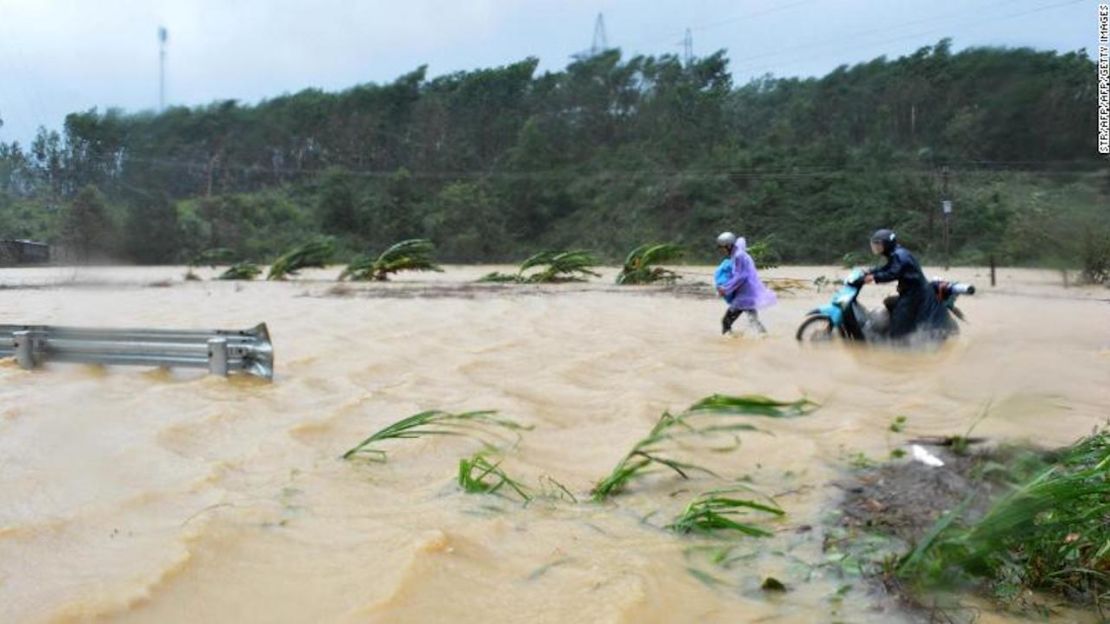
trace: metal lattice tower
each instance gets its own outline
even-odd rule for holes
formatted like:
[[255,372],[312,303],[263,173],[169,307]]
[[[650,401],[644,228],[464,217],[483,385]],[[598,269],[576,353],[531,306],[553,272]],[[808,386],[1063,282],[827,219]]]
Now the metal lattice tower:
[[683,39],[681,43],[683,47],[683,53],[684,63],[689,66],[692,62],[694,57],[693,50],[693,42],[691,29],[687,28]]
[[593,57],[608,49],[607,36],[604,21],[603,14],[599,13],[596,18],[592,41],[590,48],[572,55],[572,58],[576,60],[585,60]]
[[596,54],[608,48],[606,32],[604,21],[603,14],[599,13],[596,19],[591,49],[594,54]]

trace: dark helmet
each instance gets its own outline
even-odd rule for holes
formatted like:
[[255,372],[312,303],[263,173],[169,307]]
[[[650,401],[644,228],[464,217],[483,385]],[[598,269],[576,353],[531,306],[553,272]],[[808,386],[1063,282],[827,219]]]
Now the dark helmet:
[[882,245],[884,253],[888,253],[893,250],[896,244],[896,233],[892,230],[884,228],[875,231],[870,238],[870,242],[874,243],[878,243]]

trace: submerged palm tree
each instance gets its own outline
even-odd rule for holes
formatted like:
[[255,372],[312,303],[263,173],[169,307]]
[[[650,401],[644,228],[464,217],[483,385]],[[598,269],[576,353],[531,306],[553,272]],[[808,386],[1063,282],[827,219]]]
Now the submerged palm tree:
[[299,246],[287,252],[274,261],[267,276],[266,280],[283,280],[289,275],[296,275],[299,270],[306,268],[322,268],[331,260],[335,250],[334,242],[330,239],[318,239]]
[[[586,281],[586,276],[601,276],[592,270],[598,261],[590,254],[582,249],[562,252],[546,251],[535,254],[524,261],[516,274],[490,273],[479,280],[486,282],[551,283]],[[543,266],[542,270],[526,275],[526,272]]]
[[624,262],[621,273],[616,277],[616,283],[621,285],[646,284],[661,282],[672,283],[680,278],[676,273],[656,265],[676,259],[683,255],[685,251],[681,246],[671,243],[647,244],[635,248],[627,256]]
[[348,279],[359,281],[373,280],[378,281],[387,281],[389,274],[401,271],[431,271],[442,272],[442,268],[435,263],[432,257],[434,245],[431,241],[424,239],[412,239],[399,242],[390,247],[376,258],[361,256],[355,259],[339,276],[339,280]]
[[233,265],[220,275],[217,279],[222,280],[252,280],[259,275],[262,271],[258,266],[250,262],[241,262]]

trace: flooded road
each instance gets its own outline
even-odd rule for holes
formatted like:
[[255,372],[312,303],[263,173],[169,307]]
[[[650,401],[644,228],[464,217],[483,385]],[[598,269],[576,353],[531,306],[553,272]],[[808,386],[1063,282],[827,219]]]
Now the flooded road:
[[[969,321],[959,339],[930,354],[797,345],[792,332],[805,313],[831,296],[809,285],[817,275],[839,276],[841,268],[782,267],[765,275],[800,279],[807,286],[780,294],[780,304],[763,314],[769,337],[718,335],[723,304],[694,291],[612,286],[612,270],[595,283],[543,287],[470,285],[491,267],[449,267],[444,274],[405,276],[395,284],[334,286],[335,271],[313,271],[289,283],[183,282],[181,267],[0,270],[0,323],[238,329],[268,322],[275,349],[275,380],[213,378],[191,371],[53,366],[31,372],[0,363],[0,622],[215,622],[724,622],[901,621],[901,613],[875,611],[865,583],[823,564],[822,526],[839,492],[829,484],[862,458],[882,461],[911,436],[962,434],[987,410],[973,433],[996,440],[1064,445],[1106,422],[1110,409],[1110,289],[1062,287],[1057,273],[1004,269],[992,290],[983,271],[965,268],[948,274],[978,284],[981,294],[960,300]],[[696,538],[678,537],[662,528],[696,493],[722,485],[709,475],[683,481],[659,472],[604,504],[587,503],[589,490],[648,432],[663,410],[679,411],[713,392],[813,399],[822,407],[805,418],[756,421],[737,449],[711,457],[715,471],[771,495],[788,514],[764,524],[774,538],[739,540],[743,563],[705,578]],[[339,455],[384,425],[427,408],[454,411],[490,409],[534,428],[504,453],[503,469],[529,484],[551,476],[584,502],[540,498],[528,504],[462,492],[454,482],[459,460],[482,448],[473,440],[451,437],[390,442],[388,463],[340,462]],[[758,588],[767,575],[781,579],[792,591],[769,595]],[[711,269],[685,267],[686,282],[711,282]],[[886,289],[869,287],[861,298],[876,306]],[[905,432],[890,431],[895,416],[906,416]]]

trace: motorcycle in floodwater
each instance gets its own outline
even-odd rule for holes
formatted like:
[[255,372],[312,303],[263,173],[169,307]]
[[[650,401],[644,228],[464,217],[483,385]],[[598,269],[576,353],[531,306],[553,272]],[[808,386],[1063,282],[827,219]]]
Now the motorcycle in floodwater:
[[[830,303],[810,311],[797,329],[796,339],[801,342],[818,342],[830,340],[838,336],[849,341],[874,342],[885,340],[889,331],[889,310],[886,305],[870,312],[857,300],[864,283],[865,271],[857,269],[844,279],[843,284],[834,294]],[[960,320],[964,320],[964,315],[955,304],[958,297],[964,294],[970,295],[975,293],[975,286],[968,284],[933,279],[930,283],[932,291],[950,313]],[[949,328],[940,331],[940,338],[959,332],[956,323],[949,317]]]

